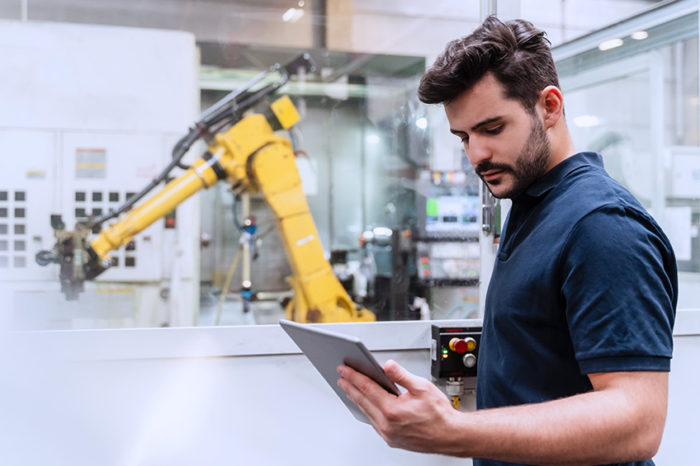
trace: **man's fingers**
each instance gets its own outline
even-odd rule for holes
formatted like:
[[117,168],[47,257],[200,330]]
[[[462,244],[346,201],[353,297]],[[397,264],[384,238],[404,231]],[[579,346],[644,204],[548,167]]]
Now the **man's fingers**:
[[393,382],[406,388],[410,392],[414,392],[424,390],[426,386],[426,379],[416,376],[405,369],[393,360],[389,360],[385,363],[384,370],[387,375]]
[[370,421],[374,425],[381,416],[381,412],[375,405],[365,394],[349,381],[342,378],[338,379],[338,384],[345,392],[347,397],[360,408],[360,409]]
[[375,403],[380,401],[384,397],[388,396],[388,393],[379,385],[373,380],[361,373],[347,366],[339,366],[338,371],[342,378],[347,380],[356,387],[367,397],[373,400]]
[[338,385],[344,390],[348,398],[360,408],[370,420],[373,424],[383,416],[379,407],[385,397],[390,396],[387,392],[374,381],[362,374],[346,366],[341,366],[337,369],[341,377],[338,381]]

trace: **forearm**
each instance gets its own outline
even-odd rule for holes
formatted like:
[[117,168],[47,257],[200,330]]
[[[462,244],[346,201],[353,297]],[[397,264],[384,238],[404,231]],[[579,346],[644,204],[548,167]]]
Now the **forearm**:
[[454,418],[455,426],[450,437],[454,439],[446,449],[455,448],[442,453],[460,456],[494,459],[532,464],[605,464],[623,461],[647,459],[654,455],[659,443],[665,415],[665,404],[660,424],[658,408],[645,409],[642,399],[618,389],[591,392],[550,402],[466,413],[461,413]]

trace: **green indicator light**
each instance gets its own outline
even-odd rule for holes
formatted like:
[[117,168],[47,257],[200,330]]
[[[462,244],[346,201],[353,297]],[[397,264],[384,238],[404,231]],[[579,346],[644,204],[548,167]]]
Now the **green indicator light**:
[[438,205],[438,199],[434,198],[430,198],[426,200],[426,215],[430,217],[437,217],[439,212]]
[[448,350],[447,348],[443,348],[442,351],[443,354],[448,354]]

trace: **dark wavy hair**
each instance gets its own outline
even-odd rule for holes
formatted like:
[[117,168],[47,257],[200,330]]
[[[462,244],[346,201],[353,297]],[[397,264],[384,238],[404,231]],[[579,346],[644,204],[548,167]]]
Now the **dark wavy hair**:
[[443,53],[423,76],[418,89],[418,98],[425,103],[448,103],[470,88],[486,74],[490,72],[505,87],[506,97],[519,100],[527,111],[533,112],[541,90],[550,85],[559,86],[557,74],[550,48],[550,43],[544,32],[534,27],[533,23],[523,20],[513,20],[504,23],[494,16],[490,16],[470,35],[450,42]]

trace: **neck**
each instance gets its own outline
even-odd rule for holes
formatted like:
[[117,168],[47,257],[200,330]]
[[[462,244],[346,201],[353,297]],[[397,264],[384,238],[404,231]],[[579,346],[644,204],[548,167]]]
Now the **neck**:
[[568,129],[565,125],[557,125],[551,129],[550,138],[551,158],[547,170],[548,171],[566,159],[577,153]]

